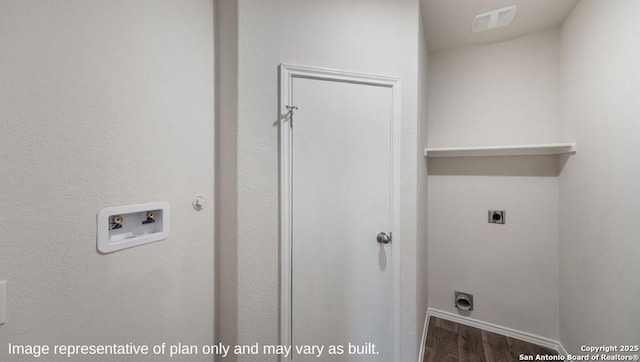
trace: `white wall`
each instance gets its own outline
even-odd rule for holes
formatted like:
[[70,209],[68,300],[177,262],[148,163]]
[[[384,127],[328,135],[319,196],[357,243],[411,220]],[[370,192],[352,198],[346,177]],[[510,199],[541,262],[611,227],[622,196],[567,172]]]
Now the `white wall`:
[[[555,177],[497,176],[440,176],[429,174],[429,306],[437,309],[457,313],[454,303],[454,289],[474,294],[474,310],[469,314],[462,314],[471,318],[554,339],[558,339],[558,207],[558,183]],[[507,210],[506,224],[501,225],[487,223],[488,209]]]
[[512,40],[499,43],[461,48],[433,53],[430,59],[429,101],[429,147],[448,147],[546,143],[558,141],[559,85],[559,28],[552,28]]
[[[555,156],[547,157],[526,157],[429,159],[428,195],[429,307],[455,313],[454,290],[473,293],[475,306],[469,317],[553,339],[558,337],[558,169]],[[558,136],[559,32],[556,27],[506,42],[431,53],[429,58],[428,107],[428,138],[430,147],[451,147],[556,142]],[[487,224],[488,209],[507,210],[506,225]]]
[[640,182],[640,113],[640,42],[640,2],[633,0],[605,1],[581,0],[564,25],[562,35],[562,138],[576,140],[580,149],[567,163],[560,177],[560,330],[561,340],[570,353],[578,353],[581,345],[637,345],[640,334],[640,316],[637,309],[640,298],[640,251],[639,234],[640,197],[637,189]]
[[[210,201],[200,213],[191,208],[192,195],[201,193],[213,200],[214,75],[213,70],[213,2],[204,0],[176,1],[39,1],[1,0],[0,7],[0,210],[0,278],[9,281],[8,322],[0,328],[0,361],[24,360],[7,354],[8,343],[20,344],[177,343],[205,344],[213,341],[213,207]],[[154,201],[169,201],[172,210],[171,235],[163,241],[101,256],[96,250],[96,213],[104,207]],[[188,360],[212,360],[202,355]],[[45,360],[68,360],[49,356]],[[140,360],[134,357],[117,360]]]
[[[278,118],[278,64],[285,63],[398,76],[402,78],[402,107],[401,224],[403,237],[401,254],[402,292],[402,360],[411,361],[417,359],[418,331],[416,309],[417,169],[418,156],[417,132],[418,4],[417,0],[388,1],[382,0],[364,0],[354,1],[238,0],[238,87],[237,168],[220,172],[237,172],[237,289],[238,343],[278,343],[279,272],[278,191],[278,128],[274,123]],[[238,359],[265,361],[265,356],[247,356]]]

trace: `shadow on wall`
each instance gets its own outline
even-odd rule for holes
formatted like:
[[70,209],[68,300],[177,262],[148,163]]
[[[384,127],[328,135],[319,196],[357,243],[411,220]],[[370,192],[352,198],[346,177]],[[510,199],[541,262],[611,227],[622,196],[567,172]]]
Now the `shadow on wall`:
[[522,176],[545,177],[556,177],[560,174],[570,155],[567,154],[563,155],[523,156],[468,157],[428,158],[428,172],[429,176],[438,175],[487,176]]

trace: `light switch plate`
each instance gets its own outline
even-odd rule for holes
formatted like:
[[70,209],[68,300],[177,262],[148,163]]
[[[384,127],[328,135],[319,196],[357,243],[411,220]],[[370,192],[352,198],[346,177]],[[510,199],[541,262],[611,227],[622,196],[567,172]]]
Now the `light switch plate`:
[[7,293],[7,281],[0,281],[0,325],[4,325],[6,322],[6,315]]

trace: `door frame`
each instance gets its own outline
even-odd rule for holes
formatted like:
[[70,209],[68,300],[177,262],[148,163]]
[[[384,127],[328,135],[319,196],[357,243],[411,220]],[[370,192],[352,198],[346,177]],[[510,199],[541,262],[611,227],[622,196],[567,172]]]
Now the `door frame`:
[[[295,108],[291,113],[287,106],[293,106],[293,82],[295,78],[302,78],[360,84],[390,88],[392,92],[391,163],[391,218],[390,222],[393,239],[390,245],[390,275],[392,295],[391,302],[391,354],[393,361],[400,361],[400,255],[401,251],[400,212],[400,122],[401,118],[400,93],[400,78],[291,65],[281,64],[279,68],[279,81],[280,175],[280,301],[280,321],[279,332],[281,345],[290,346],[292,342],[292,248],[292,148],[293,143],[291,121],[295,122]],[[291,361],[293,356],[281,357],[281,361]]]

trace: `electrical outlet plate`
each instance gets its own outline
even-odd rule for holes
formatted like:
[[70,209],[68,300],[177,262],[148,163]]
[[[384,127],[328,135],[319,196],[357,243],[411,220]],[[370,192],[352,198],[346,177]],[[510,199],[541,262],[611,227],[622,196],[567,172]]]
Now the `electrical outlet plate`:
[[165,202],[150,203],[106,208],[99,212],[97,220],[97,248],[102,253],[107,253],[165,239],[169,233],[169,227],[170,213],[169,204]]
[[501,224],[505,224],[506,212],[505,210],[489,210],[488,213],[488,222],[490,223]]

